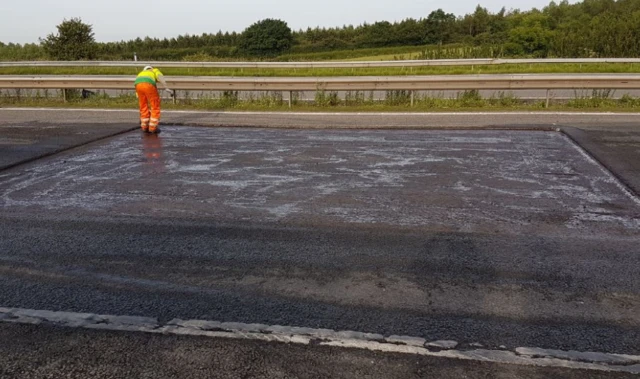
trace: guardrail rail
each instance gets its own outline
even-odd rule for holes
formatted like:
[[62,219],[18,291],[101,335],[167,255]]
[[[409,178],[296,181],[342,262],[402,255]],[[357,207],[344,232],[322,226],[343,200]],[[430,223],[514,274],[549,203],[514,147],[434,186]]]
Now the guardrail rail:
[[[557,89],[571,89],[575,90],[588,89],[640,89],[640,74],[501,74],[497,75],[444,75],[422,76],[385,76],[325,77],[223,77],[173,76],[167,77],[168,84],[174,90],[219,91],[287,91],[291,92],[296,91],[385,91],[402,90],[411,91],[411,99],[416,91],[451,90],[547,90],[547,105],[549,100],[549,91]],[[134,76],[0,76],[0,89],[64,89],[120,90],[133,89]]]

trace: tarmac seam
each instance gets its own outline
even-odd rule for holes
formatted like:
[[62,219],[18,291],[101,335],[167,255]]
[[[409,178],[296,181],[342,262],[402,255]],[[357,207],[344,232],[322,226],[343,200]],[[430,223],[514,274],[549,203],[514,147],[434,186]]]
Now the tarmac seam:
[[0,307],[0,323],[10,323],[53,326],[99,330],[207,337],[307,345],[312,346],[328,346],[360,349],[386,353],[395,353],[529,366],[564,368],[640,374],[640,356],[594,352],[567,351],[526,347],[520,347],[513,350],[497,350],[483,349],[480,344],[471,344],[469,349],[455,349],[460,345],[455,341],[428,341],[423,338],[406,336],[384,336],[380,334],[286,326],[175,319],[162,324],[157,318],[132,316],[101,315],[90,313],[66,312]]
[[578,138],[569,130],[565,127],[561,127],[556,130],[567,138],[572,146],[578,150],[578,152],[588,160],[598,165],[602,172],[611,177],[619,188],[634,202],[638,205],[640,205],[640,194],[623,176],[618,174],[614,168],[604,160],[600,158],[598,154],[591,150]]

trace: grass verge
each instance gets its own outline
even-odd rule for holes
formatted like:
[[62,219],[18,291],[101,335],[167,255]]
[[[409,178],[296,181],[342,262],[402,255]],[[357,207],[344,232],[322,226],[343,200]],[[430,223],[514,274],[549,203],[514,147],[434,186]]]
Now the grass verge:
[[[453,98],[416,96],[412,105],[409,91],[389,91],[383,100],[374,100],[373,95],[362,92],[348,92],[343,98],[334,92],[317,92],[313,101],[301,101],[295,94],[290,108],[287,100],[279,92],[267,93],[256,96],[241,97],[237,92],[226,92],[221,95],[195,99],[187,96],[177,100],[175,104],[169,99],[163,100],[163,109],[215,111],[303,111],[326,112],[415,112],[488,111],[554,111],[635,112],[640,111],[640,99],[626,95],[619,99],[611,99],[608,92],[594,92],[589,96],[582,96],[560,103],[552,103],[547,109],[545,101],[525,101],[507,93],[499,93],[490,98],[483,98],[476,90],[460,92]],[[112,97],[100,94],[85,98],[75,95],[69,95],[66,102],[59,96],[44,96],[37,94],[29,96],[0,96],[0,107],[43,107],[137,109],[136,96],[128,94]]]

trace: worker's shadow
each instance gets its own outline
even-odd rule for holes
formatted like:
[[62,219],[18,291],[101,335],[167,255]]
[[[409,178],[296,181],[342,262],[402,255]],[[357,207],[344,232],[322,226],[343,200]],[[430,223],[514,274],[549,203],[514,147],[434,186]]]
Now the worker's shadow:
[[148,173],[161,174],[166,171],[163,148],[162,139],[158,134],[151,134],[143,133],[142,137],[143,145],[143,150],[144,160],[143,158],[144,171]]

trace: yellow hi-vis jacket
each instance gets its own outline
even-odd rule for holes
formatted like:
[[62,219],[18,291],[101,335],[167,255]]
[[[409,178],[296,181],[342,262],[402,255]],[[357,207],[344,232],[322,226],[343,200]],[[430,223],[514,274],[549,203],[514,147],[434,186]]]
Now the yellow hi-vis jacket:
[[145,70],[139,73],[134,83],[134,86],[141,83],[148,83],[157,86],[157,82],[159,81],[164,84],[165,84],[163,75],[159,69],[155,68],[151,70]]

